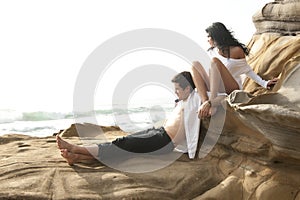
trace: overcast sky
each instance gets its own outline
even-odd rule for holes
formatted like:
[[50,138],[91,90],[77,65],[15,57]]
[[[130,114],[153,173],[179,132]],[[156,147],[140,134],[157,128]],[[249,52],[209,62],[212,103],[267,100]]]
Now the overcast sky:
[[[0,36],[0,109],[13,109],[25,111],[43,110],[52,111],[71,111],[73,104],[73,94],[75,82],[80,68],[92,51],[104,42],[117,35],[127,31],[144,28],[158,28],[171,30],[184,35],[197,43],[206,50],[208,46],[205,28],[215,21],[220,21],[233,30],[237,38],[243,43],[247,43],[255,31],[252,21],[252,15],[270,1],[260,0],[249,0],[245,1],[237,0],[211,0],[207,1],[191,0],[187,1],[171,0],[153,0],[149,1],[135,0],[86,1],[70,0],[55,0],[47,1],[37,0],[17,1],[0,1],[0,23],[1,27]],[[126,60],[138,60],[135,65],[145,65],[150,61],[143,61],[143,56],[137,53],[129,56]],[[95,94],[98,104],[107,103],[112,95],[107,92],[107,96],[102,94]],[[153,56],[155,63],[165,64],[163,59],[169,57],[160,52]],[[132,97],[138,99],[149,91],[146,87]],[[173,92],[167,91],[166,98],[173,99]],[[118,62],[126,68],[125,61],[120,59]],[[172,62],[183,62],[173,56]],[[119,76],[104,79],[108,81]],[[99,84],[106,84],[100,81]]]

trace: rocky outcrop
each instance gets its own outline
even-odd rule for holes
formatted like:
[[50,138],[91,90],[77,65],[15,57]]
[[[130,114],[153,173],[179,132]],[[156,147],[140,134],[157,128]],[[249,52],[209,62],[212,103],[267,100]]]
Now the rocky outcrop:
[[240,121],[256,132],[260,134],[271,143],[273,156],[285,155],[284,159],[291,158],[300,159],[300,149],[299,145],[300,139],[300,97],[298,93],[300,83],[299,79],[300,75],[300,36],[281,36],[271,33],[266,33],[258,36],[254,36],[251,42],[252,54],[249,59],[249,64],[253,67],[256,72],[266,79],[270,79],[273,77],[279,77],[280,81],[270,92],[256,85],[256,83],[249,79],[246,80],[244,87],[246,92],[236,92],[230,95],[228,102],[228,107]]
[[266,93],[254,96],[247,92],[237,91],[231,94],[227,100],[225,105],[226,111],[226,121],[222,133],[219,138],[218,142],[208,156],[218,160],[218,168],[226,178],[223,181],[205,193],[196,198],[197,200],[208,199],[225,199],[278,200],[282,199],[289,200],[300,199],[300,150],[299,146],[300,138],[300,113],[298,89],[294,86],[300,86],[300,66],[296,66],[286,78],[278,92],[274,93]]
[[253,16],[253,21],[255,26],[257,30],[257,34],[267,33],[279,33],[282,35],[295,35],[300,33],[300,4],[299,0],[275,0],[275,1],[267,4]]
[[[0,156],[0,199],[92,199],[186,199],[190,199],[208,190],[225,178],[217,169],[217,160],[207,162],[191,161],[184,155],[168,166],[157,170],[153,172],[141,173],[131,173],[117,170],[97,162],[81,163],[71,167],[62,159],[56,146],[55,137],[41,138],[33,138],[26,136],[16,135],[0,136],[1,147]],[[145,168],[156,162],[164,162],[163,158],[157,157],[150,158],[133,158],[119,164],[125,167],[129,166],[137,168]],[[69,137],[68,141],[77,144],[82,144],[82,140],[77,137]],[[112,138],[124,133],[117,131],[110,131],[109,135]]]
[[[252,17],[258,32],[253,37],[249,44],[251,51],[248,62],[258,74],[267,80],[276,77],[280,78],[278,84],[271,90],[264,89],[248,78],[244,84],[244,91],[236,91],[231,94],[224,104],[226,112],[226,119],[222,133],[214,150],[218,150],[219,166],[226,178],[218,185],[195,199],[296,199],[300,199],[300,146],[300,97],[299,93],[300,87],[300,33],[300,1],[283,0],[270,3],[265,6]],[[226,171],[231,164],[237,166],[233,171]],[[209,155],[213,156],[216,151],[212,151]]]

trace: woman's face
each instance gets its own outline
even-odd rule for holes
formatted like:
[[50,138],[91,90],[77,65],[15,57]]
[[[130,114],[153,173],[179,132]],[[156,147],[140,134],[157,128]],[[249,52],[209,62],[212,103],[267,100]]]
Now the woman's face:
[[211,36],[210,35],[206,36],[208,37],[208,43],[209,43],[211,47],[215,47],[214,42]]

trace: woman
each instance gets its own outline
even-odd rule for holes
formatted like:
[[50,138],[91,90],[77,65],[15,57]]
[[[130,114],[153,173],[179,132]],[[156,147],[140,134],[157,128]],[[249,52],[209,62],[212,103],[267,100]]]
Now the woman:
[[[199,113],[199,118],[207,117],[215,113],[219,101],[217,97],[218,92],[224,92],[228,94],[235,90],[242,89],[242,82],[241,75],[244,74],[251,78],[257,83],[265,88],[270,89],[272,85],[276,84],[277,78],[267,81],[263,80],[260,76],[257,75],[247,63],[245,58],[249,53],[249,49],[243,44],[233,37],[232,32],[227,29],[223,23],[216,22],[206,29],[208,36],[208,41],[211,46],[208,51],[211,58],[211,66],[209,76],[199,62],[193,62],[192,73],[196,87],[201,98],[202,104]],[[210,92],[210,96],[209,98],[208,92]]]

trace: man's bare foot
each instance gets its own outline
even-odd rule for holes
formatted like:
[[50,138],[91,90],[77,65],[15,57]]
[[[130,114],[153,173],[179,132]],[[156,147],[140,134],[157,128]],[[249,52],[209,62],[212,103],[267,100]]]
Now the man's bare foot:
[[66,149],[60,149],[61,153],[61,156],[65,158],[69,165],[73,165],[77,160],[77,157],[79,157],[75,154],[70,152]]
[[73,152],[74,154],[74,150],[75,146],[72,144],[71,144],[64,140],[58,135],[56,137],[57,145],[59,149],[65,149],[70,152]]

